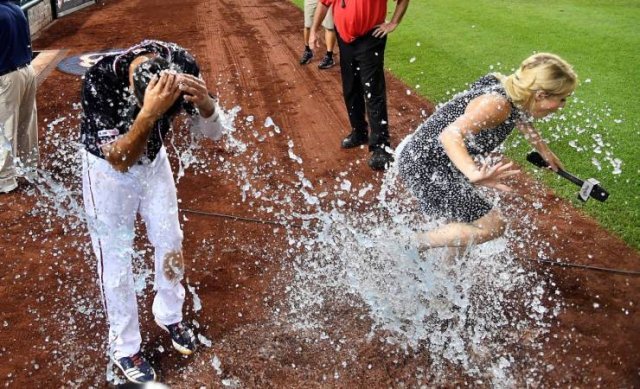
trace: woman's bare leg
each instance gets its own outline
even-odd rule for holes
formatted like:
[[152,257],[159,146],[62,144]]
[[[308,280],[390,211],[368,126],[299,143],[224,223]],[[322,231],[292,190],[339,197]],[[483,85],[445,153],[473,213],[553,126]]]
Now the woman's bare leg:
[[467,248],[471,243],[479,244],[492,240],[502,235],[505,229],[506,223],[500,211],[494,209],[479,219],[471,223],[450,223],[430,231],[417,233],[416,238],[419,250],[441,247],[458,247]]

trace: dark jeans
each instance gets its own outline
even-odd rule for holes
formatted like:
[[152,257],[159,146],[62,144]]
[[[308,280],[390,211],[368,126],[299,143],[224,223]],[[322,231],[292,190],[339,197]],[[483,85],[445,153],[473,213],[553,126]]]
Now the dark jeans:
[[[340,52],[340,63],[344,98],[352,130],[366,134],[370,125],[371,131],[369,138],[369,148],[389,146],[388,118],[386,96],[386,88],[384,72],[384,54],[387,38],[376,38],[371,35],[372,31],[350,43],[343,42],[338,30],[337,36]],[[368,114],[369,126],[365,118],[365,107]]]

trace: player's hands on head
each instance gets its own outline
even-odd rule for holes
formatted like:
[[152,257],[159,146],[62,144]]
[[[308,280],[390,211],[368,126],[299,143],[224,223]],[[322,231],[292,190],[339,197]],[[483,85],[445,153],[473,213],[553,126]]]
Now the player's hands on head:
[[155,118],[161,117],[174,103],[179,97],[181,92],[178,86],[178,75],[173,72],[164,71],[158,76],[154,76],[150,81],[145,91],[144,100],[142,111]]
[[192,102],[198,109],[201,115],[206,118],[214,114],[215,108],[215,101],[209,94],[205,81],[190,74],[180,74],[178,78],[178,84],[180,91],[184,93],[184,99],[189,102]]
[[511,169],[513,165],[512,161],[508,163],[502,162],[489,166],[489,162],[483,162],[480,168],[472,173],[468,178],[472,183],[508,192],[512,191],[512,188],[500,182],[504,179],[520,173],[520,170]]

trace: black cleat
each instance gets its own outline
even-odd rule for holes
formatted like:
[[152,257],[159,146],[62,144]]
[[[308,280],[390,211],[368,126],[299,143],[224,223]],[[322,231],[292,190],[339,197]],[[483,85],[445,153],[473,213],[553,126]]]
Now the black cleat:
[[352,131],[346,138],[344,138],[341,144],[341,147],[347,149],[354,148],[362,145],[366,145],[368,142],[368,134],[365,132]]
[[369,166],[374,170],[385,170],[393,161],[393,155],[384,148],[375,148],[372,152],[372,154],[368,162]]

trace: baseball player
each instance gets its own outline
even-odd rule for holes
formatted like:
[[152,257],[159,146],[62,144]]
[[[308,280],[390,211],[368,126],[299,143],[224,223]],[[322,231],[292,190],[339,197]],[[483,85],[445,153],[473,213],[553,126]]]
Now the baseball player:
[[157,375],[140,351],[141,339],[131,260],[135,218],[138,212],[142,217],[155,252],[154,298],[152,311],[157,324],[169,333],[174,348],[187,356],[197,348],[194,332],[183,319],[182,310],[186,292],[181,282],[184,272],[182,249],[183,234],[179,223],[176,187],[163,142],[164,137],[171,128],[172,120],[182,110],[190,117],[192,129],[215,139],[221,136],[221,119],[215,102],[202,79],[195,59],[184,49],[174,44],[157,41],[145,41],[125,51],[107,55],[88,70],[83,83],[82,99],[83,115],[81,127],[83,182],[83,196],[92,243],[98,262],[98,271],[103,301],[108,318],[110,354],[127,379],[135,383],[154,381]]

